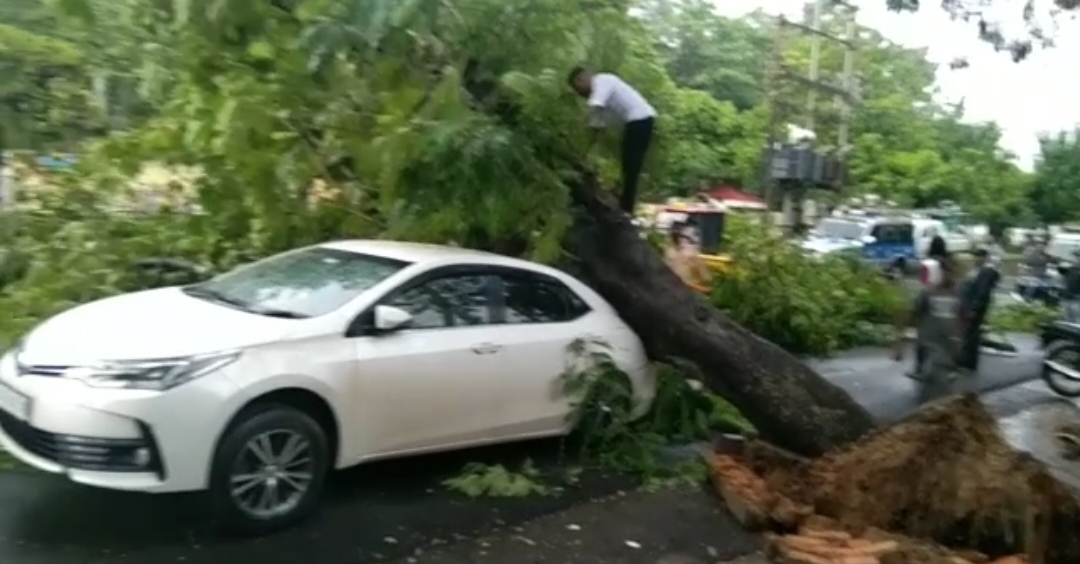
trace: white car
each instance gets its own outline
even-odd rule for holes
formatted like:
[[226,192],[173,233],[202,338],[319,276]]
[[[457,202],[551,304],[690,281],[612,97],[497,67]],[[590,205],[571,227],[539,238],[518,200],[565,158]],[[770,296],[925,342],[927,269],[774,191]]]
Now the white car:
[[606,342],[614,361],[628,374],[643,412],[655,393],[642,343],[611,306],[589,287],[561,271],[516,259],[465,249],[383,241],[342,241],[298,249],[247,265],[202,283],[120,295],[76,307],[43,322],[0,359],[0,445],[23,462],[82,484],[114,489],[161,493],[208,489],[230,523],[255,534],[286,525],[315,510],[326,471],[373,460],[568,433],[572,407],[560,388],[569,346],[580,339]]

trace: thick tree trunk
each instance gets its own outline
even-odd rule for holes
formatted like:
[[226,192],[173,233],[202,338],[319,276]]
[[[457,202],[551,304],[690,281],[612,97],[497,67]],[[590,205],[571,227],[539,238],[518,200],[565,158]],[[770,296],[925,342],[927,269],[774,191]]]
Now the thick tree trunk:
[[[642,339],[652,358],[680,357],[695,363],[705,376],[703,384],[735,404],[767,440],[800,454],[815,455],[856,438],[873,428],[872,417],[841,389],[826,381],[782,349],[738,326],[683,284],[599,186],[595,176],[580,169],[579,181],[568,184],[577,213],[568,238],[568,251],[576,258],[569,267],[608,300]],[[482,63],[471,59],[464,70],[464,85],[478,106],[512,126],[516,119],[516,105],[498,95],[497,83],[482,74]],[[574,155],[560,155],[565,164],[581,163]]]
[[703,297],[686,287],[605,193],[591,175],[570,187],[576,209],[567,249],[575,258],[571,268],[614,306],[629,325],[639,334],[652,358],[680,357],[698,364],[705,378],[704,385],[733,402],[758,429],[762,437],[780,446],[802,454],[814,455],[856,438],[873,427],[872,416],[841,389],[822,378],[789,353],[732,322]]

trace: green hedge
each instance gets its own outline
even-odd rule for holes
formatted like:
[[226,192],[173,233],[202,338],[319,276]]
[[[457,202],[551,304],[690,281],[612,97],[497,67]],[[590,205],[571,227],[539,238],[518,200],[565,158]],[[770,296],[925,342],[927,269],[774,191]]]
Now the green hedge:
[[854,346],[880,343],[892,334],[892,328],[906,303],[906,294],[902,287],[884,278],[880,273],[850,257],[811,258],[794,244],[778,236],[767,227],[748,218],[733,215],[728,219],[724,242],[734,264],[732,272],[714,277],[711,295],[713,303],[746,328],[792,352],[819,355]]

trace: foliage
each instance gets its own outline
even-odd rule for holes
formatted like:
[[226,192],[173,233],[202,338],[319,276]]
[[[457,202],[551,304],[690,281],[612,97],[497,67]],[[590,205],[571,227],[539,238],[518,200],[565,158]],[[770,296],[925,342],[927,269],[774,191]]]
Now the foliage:
[[877,344],[885,332],[875,329],[875,325],[894,324],[904,306],[904,291],[873,270],[848,257],[811,257],[797,247],[780,240],[768,228],[752,219],[733,215],[727,222],[725,241],[738,269],[729,275],[715,277],[710,300],[735,321],[759,335],[793,352],[808,354],[824,354],[856,345]]
[[656,385],[656,395],[649,410],[645,414],[636,402],[630,380],[614,363],[607,345],[596,341],[581,341],[570,346],[567,369],[563,376],[563,391],[574,406],[574,431],[581,454],[603,467],[632,473],[646,479],[667,476],[672,468],[659,457],[658,449],[672,442],[689,442],[706,438],[718,430],[743,431],[753,428],[730,403],[707,391],[672,365],[659,363],[652,367]]
[[991,309],[987,322],[987,326],[990,331],[1001,333],[1013,332],[1028,333],[1037,333],[1043,324],[1054,320],[1061,319],[1063,315],[1060,308],[1051,308],[1041,304],[1011,304],[1006,307],[998,306]]
[[[571,164],[585,156],[614,185],[618,136],[612,132],[590,151],[579,103],[565,86],[565,70],[581,62],[625,76],[659,108],[663,123],[642,192],[655,200],[727,180],[755,187],[770,114],[763,101],[774,22],[761,13],[727,19],[701,0],[592,3],[585,10],[577,0],[452,0],[428,2],[292,0],[262,4],[210,1],[67,0],[52,2],[71,17],[58,18],[39,0],[12,0],[0,9],[5,32],[0,65],[9,65],[13,97],[37,100],[45,110],[1,116],[34,121],[3,129],[31,149],[68,146],[107,131],[109,136],[82,144],[76,187],[68,177],[23,225],[17,237],[0,241],[18,260],[4,259],[0,343],[15,338],[43,316],[77,302],[128,288],[127,264],[141,256],[184,256],[218,267],[312,241],[345,236],[387,236],[511,250],[544,260],[557,258],[568,217],[564,180]],[[965,124],[961,109],[940,107],[932,98],[934,67],[920,50],[902,48],[865,27],[859,29],[863,100],[852,129],[852,192],[873,192],[910,205],[954,199],[994,226],[1025,215],[1028,180],[996,146],[1001,132],[992,124]],[[736,317],[796,350],[822,352],[857,340],[866,328],[841,321],[807,342],[788,334],[818,311],[859,310],[873,319],[884,317],[868,290],[812,308],[821,287],[780,296],[780,282],[772,285],[776,300],[732,301],[751,283],[732,279],[719,281],[718,298]],[[189,192],[204,215],[118,216],[105,210],[124,192],[123,183],[148,162],[200,171]],[[1069,168],[1043,166],[1033,200],[1045,215],[1073,206],[1045,195],[1050,186],[1068,187]],[[801,69],[809,57],[810,41],[791,36],[782,49],[786,65]],[[753,281],[771,261],[798,260],[782,247],[748,261]],[[831,261],[812,271],[807,278],[847,282],[849,274]],[[822,73],[835,74],[842,66],[842,52],[827,44],[822,51]],[[822,141],[834,138],[838,117],[823,104],[818,127]],[[53,88],[62,84],[78,103],[61,104]],[[785,100],[805,100],[805,92],[793,87],[780,93]],[[840,19],[826,13],[826,26],[835,31]],[[783,113],[777,122],[802,119]]]
[[518,471],[510,471],[502,464],[490,465],[479,463],[468,463],[459,474],[444,481],[443,485],[449,489],[472,498],[479,497],[526,497],[536,495],[551,495],[559,491],[541,482],[539,472],[531,460],[526,460]]
[[1031,196],[1032,205],[1037,214],[1047,223],[1060,223],[1080,219],[1080,134],[1080,129],[1069,132],[1064,131],[1052,136],[1045,136],[1040,139],[1040,155],[1036,165]]

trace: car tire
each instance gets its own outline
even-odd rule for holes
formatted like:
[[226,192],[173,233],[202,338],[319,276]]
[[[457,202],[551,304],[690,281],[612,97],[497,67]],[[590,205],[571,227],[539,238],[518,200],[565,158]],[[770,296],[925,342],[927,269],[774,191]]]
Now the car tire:
[[[210,485],[210,496],[221,525],[229,532],[245,535],[261,535],[288,527],[311,516],[319,507],[323,487],[330,465],[330,450],[325,431],[310,415],[294,407],[277,404],[264,404],[245,409],[238,415],[220,440],[213,458]],[[274,504],[264,503],[268,489],[274,497]]]

